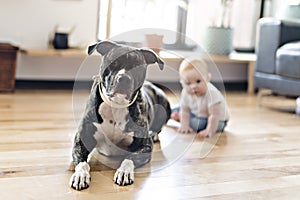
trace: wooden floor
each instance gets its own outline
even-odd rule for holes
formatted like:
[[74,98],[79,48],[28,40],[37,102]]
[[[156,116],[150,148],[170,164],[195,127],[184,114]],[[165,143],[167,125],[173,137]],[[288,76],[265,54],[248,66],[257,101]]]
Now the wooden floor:
[[[0,199],[38,199],[123,199],[232,199],[299,199],[300,193],[300,117],[294,114],[264,107],[257,106],[257,98],[243,93],[227,93],[227,99],[231,112],[231,119],[224,134],[205,140],[196,139],[193,135],[182,135],[177,133],[171,128],[166,127],[161,134],[160,138],[161,142],[155,144],[155,151],[152,163],[137,171],[134,185],[123,187],[116,186],[112,180],[114,170],[104,166],[92,167],[92,180],[90,188],[79,192],[69,188],[68,182],[72,172],[71,157],[71,145],[78,118],[83,106],[79,106],[76,99],[84,100],[88,92],[77,92],[75,100],[72,100],[72,91],[42,90],[18,90],[11,94],[0,93]],[[72,102],[77,105],[73,113]],[[277,100],[279,105],[283,105],[282,99]],[[267,100],[265,104],[272,103]]]

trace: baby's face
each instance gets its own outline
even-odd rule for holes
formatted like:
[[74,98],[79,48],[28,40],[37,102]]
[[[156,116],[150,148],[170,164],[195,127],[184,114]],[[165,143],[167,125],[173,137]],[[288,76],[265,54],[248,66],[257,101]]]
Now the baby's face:
[[192,95],[201,96],[205,95],[205,94],[207,90],[207,86],[206,82],[208,81],[208,77],[203,77],[200,73],[200,72],[195,69],[194,69],[183,72],[181,75],[181,82],[182,86],[188,93]]

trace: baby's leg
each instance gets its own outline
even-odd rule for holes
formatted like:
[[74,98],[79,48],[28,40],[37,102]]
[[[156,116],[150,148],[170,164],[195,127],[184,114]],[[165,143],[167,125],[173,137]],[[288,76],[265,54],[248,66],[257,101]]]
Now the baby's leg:
[[198,117],[191,113],[190,120],[190,127],[195,131],[193,132],[198,132],[205,129],[207,125],[208,119],[206,118]]
[[[198,117],[191,113],[190,123],[190,127],[196,132],[198,132],[207,128],[208,120],[207,118]],[[219,133],[219,132],[223,132],[223,131],[227,124],[227,121],[219,121],[218,128],[216,132]]]
[[227,124],[227,121],[219,121],[217,132],[217,133],[222,132],[223,132]]

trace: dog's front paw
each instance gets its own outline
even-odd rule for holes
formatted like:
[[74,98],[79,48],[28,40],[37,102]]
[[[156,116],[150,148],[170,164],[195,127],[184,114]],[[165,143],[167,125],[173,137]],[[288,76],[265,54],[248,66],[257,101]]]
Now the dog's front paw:
[[91,179],[89,173],[90,169],[89,165],[85,162],[80,162],[75,168],[75,172],[70,179],[69,186],[77,190],[82,190],[88,188],[90,184]]
[[134,181],[134,164],[132,160],[126,159],[121,163],[121,165],[117,170],[114,176],[114,182],[119,185],[123,186],[132,184]]

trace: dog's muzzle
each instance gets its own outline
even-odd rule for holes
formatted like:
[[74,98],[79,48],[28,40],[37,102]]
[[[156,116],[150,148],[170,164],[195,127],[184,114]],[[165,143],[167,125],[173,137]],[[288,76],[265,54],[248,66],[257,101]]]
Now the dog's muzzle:
[[134,103],[137,98],[138,94],[138,91],[132,100],[130,100],[126,99],[127,94],[117,93],[113,94],[112,96],[108,96],[106,91],[102,84],[103,83],[99,83],[99,91],[100,95],[104,102],[111,106],[111,107],[116,108],[124,108],[128,107]]
[[132,91],[131,85],[133,84],[131,80],[128,76],[121,74],[122,75],[117,75],[115,82],[115,86],[112,96],[115,94],[121,94],[126,95],[127,98],[130,98],[130,95]]
[[[136,100],[138,96],[139,92],[137,92],[133,98],[131,100],[127,99],[127,95],[125,91],[124,92],[124,93],[120,91],[117,93],[112,94],[108,94],[105,88],[102,83],[99,75],[92,76],[94,81],[93,84],[91,91],[95,88],[98,83],[98,87],[100,95],[104,102],[112,107],[117,108],[125,108],[131,106]],[[126,80],[122,78],[121,79],[117,81],[125,83],[128,80]],[[122,91],[123,89],[125,90],[126,88],[122,88],[121,86]]]

